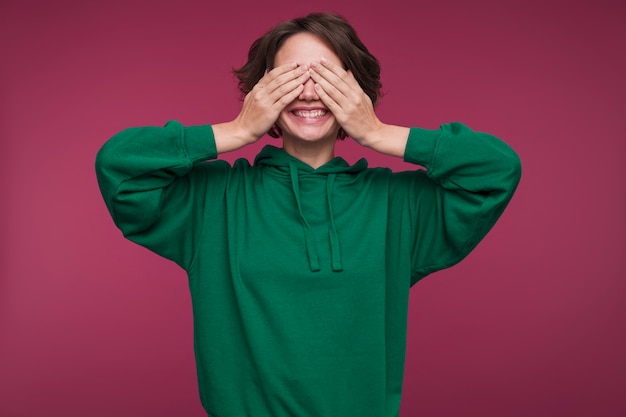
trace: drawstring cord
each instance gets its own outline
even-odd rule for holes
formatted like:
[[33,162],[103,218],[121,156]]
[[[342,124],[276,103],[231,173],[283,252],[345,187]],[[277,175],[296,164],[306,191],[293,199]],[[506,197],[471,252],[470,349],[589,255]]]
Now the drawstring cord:
[[335,174],[329,174],[327,180],[327,197],[330,221],[329,231],[329,235],[331,251],[331,262],[333,271],[342,271],[343,269],[341,262],[341,256],[338,236],[335,224],[334,215],[332,204],[332,191],[336,176]]
[[[311,271],[315,272],[320,270],[320,266],[318,249],[313,237],[311,228],[304,215],[302,207],[299,184],[299,177],[298,170],[294,162],[290,161],[289,164],[291,183],[298,209],[300,218],[304,233],[307,253],[309,260]],[[329,237],[331,253],[331,266],[333,271],[337,272],[343,270],[341,260],[340,245],[335,223],[332,201],[332,192],[337,174],[331,173],[327,177],[326,191],[329,216]]]
[[311,271],[315,272],[320,270],[319,257],[317,247],[313,239],[311,228],[304,216],[300,199],[300,193],[297,168],[291,160],[289,163],[291,181],[300,217],[304,232],[307,252]]

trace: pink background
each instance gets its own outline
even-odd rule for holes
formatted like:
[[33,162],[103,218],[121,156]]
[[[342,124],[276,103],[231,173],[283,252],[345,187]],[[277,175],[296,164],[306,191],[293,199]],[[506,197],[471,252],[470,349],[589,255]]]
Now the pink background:
[[[93,167],[96,151],[110,135],[132,125],[161,125],[171,118],[190,125],[233,119],[241,105],[230,69],[243,63],[249,44],[276,22],[317,10],[337,11],[348,17],[372,52],[381,60],[385,95],[377,112],[385,122],[433,128],[455,119],[501,137],[520,153],[525,171],[518,193],[496,227],[464,263],[423,280],[412,290],[408,350],[402,416],[508,417],[521,416],[626,416],[626,220],[626,190],[622,162],[626,154],[626,6],[618,0],[510,2],[504,1],[385,1],[368,4],[354,0],[305,2],[283,1],[4,1],[0,10],[0,107],[0,244],[0,415],[4,417],[39,416],[202,416],[195,373],[190,299],[183,270],[122,238],[108,216],[96,185]],[[351,162],[364,155],[374,164],[406,169],[401,161],[373,154],[346,140],[338,152]],[[251,157],[270,137],[236,155]]]

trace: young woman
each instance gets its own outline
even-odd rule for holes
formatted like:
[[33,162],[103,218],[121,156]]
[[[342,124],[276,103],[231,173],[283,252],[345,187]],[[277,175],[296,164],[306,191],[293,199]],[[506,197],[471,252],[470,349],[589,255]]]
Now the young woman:
[[[435,130],[384,124],[373,111],[380,94],[379,65],[344,19],[333,14],[314,14],[277,25],[252,45],[247,63],[236,72],[245,97],[241,111],[230,123],[186,127],[172,120],[163,127],[127,128],[108,141],[97,156],[97,175],[104,199],[116,224],[129,239],[179,264],[188,273],[193,305],[197,367],[202,404],[210,417],[327,417],[331,416],[390,417],[399,414],[404,362],[409,287],[428,274],[459,262],[475,247],[497,220],[512,196],[520,177],[520,160],[505,143],[488,134],[475,132],[461,123],[445,124]],[[364,159],[351,166],[333,153],[337,139],[349,137],[364,146],[428,168],[395,173],[387,169],[369,169]],[[240,158],[232,167],[218,157],[259,140],[265,133],[282,138],[282,148],[266,145],[252,164]]]

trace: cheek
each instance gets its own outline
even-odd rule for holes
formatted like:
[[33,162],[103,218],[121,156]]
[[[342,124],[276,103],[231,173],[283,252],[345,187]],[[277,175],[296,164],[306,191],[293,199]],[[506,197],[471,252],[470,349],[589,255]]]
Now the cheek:
[[280,125],[285,123],[288,120],[289,116],[288,112],[284,110],[279,114],[279,116],[276,123]]

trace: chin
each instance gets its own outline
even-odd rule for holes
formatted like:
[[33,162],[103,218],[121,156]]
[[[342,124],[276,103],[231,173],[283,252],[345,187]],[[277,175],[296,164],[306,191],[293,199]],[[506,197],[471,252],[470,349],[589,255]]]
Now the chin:
[[284,124],[285,128],[281,127],[283,138],[286,138],[298,141],[309,142],[321,142],[331,140],[336,140],[338,136],[339,128],[335,122],[327,119],[326,123],[320,124],[301,124],[293,125],[289,123]]
[[329,132],[321,133],[316,133],[305,132],[291,136],[297,139],[308,142],[315,142],[327,140],[336,138],[336,133],[333,137],[333,134]]
[[283,140],[287,140],[292,142],[315,143],[325,143],[331,141],[335,141],[337,137],[337,133],[336,131],[332,133],[319,134],[299,132],[295,132],[283,133]]

